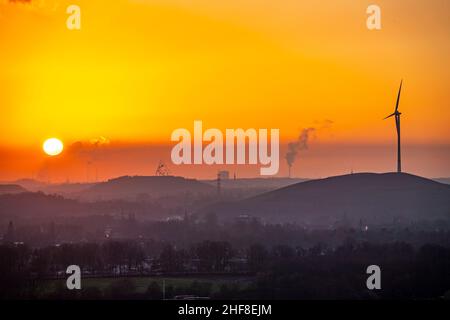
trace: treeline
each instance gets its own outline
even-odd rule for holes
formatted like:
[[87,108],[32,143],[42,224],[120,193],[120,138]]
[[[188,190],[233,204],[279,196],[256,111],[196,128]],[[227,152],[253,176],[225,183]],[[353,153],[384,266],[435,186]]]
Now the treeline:
[[231,259],[239,254],[229,243],[218,241],[205,241],[192,245],[187,249],[179,249],[175,246],[164,242],[150,241],[130,241],[107,241],[101,244],[97,243],[88,243],[66,244],[45,247],[43,248],[31,249],[24,245],[12,246],[0,246],[0,255],[7,256],[7,260],[0,260],[0,266],[6,270],[26,270],[32,277],[41,278],[52,278],[60,275],[65,276],[65,271],[68,265],[79,265],[85,275],[93,275],[97,274],[108,275],[146,274],[150,272],[170,273],[191,271],[206,272],[222,272],[231,271],[230,266]]
[[[110,241],[103,243],[67,244],[31,250],[25,246],[0,246],[0,298],[22,298],[43,297],[41,287],[43,280],[49,277],[61,276],[60,286],[56,291],[45,293],[44,298],[75,298],[162,299],[160,282],[151,283],[144,293],[136,293],[131,275],[171,275],[186,276],[198,273],[215,275],[245,273],[250,281],[222,283],[218,286],[212,281],[196,282],[186,286],[165,288],[166,298],[171,298],[181,294],[191,294],[226,299],[375,299],[381,298],[396,299],[435,299],[450,295],[450,248],[427,244],[417,249],[406,243],[377,244],[348,242],[336,248],[330,248],[320,243],[308,248],[287,245],[265,246],[261,244],[254,244],[242,249],[235,249],[229,243],[220,241],[204,241],[183,249],[167,243],[150,243],[135,241]],[[73,264],[81,266],[83,277],[109,274],[121,280],[113,281],[106,290],[90,287],[75,293],[64,288],[67,266]],[[380,266],[382,289],[370,291],[366,288],[367,267],[374,264]]]

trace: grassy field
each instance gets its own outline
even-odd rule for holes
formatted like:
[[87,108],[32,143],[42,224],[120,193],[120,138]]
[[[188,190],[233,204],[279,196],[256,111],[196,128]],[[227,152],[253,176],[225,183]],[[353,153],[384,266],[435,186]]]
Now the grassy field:
[[[164,283],[166,288],[170,287],[179,288],[189,288],[194,282],[204,285],[209,285],[211,289],[211,293],[217,292],[223,284],[230,285],[247,286],[253,278],[249,277],[223,276],[193,276],[191,277],[129,277],[125,278],[116,277],[107,278],[103,277],[95,278],[86,278],[81,280],[82,289],[96,288],[102,292],[106,292],[117,283],[126,279],[132,284],[134,293],[141,294],[146,292],[148,287],[153,282],[157,282],[162,289]],[[56,280],[45,280],[40,283],[40,295],[43,297],[62,288],[66,288],[66,279],[60,279]]]

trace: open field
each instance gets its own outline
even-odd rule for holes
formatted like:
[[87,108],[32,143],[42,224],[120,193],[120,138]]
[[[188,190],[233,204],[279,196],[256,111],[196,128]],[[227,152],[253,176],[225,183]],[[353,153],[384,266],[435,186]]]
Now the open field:
[[[107,292],[113,288],[124,285],[124,280],[128,284],[124,289],[127,293],[136,294],[144,294],[151,283],[156,282],[162,290],[164,284],[166,289],[173,288],[177,288],[177,291],[181,290],[187,294],[195,294],[189,292],[190,288],[197,285],[201,287],[208,287],[211,294],[218,292],[222,285],[232,285],[240,287],[246,287],[254,278],[245,276],[216,276],[218,275],[204,276],[200,275],[198,276],[185,276],[181,277],[171,276],[166,277],[162,276],[138,277],[110,277],[88,278],[82,279],[82,290],[97,290],[103,293]],[[54,293],[62,289],[66,290],[66,279],[58,279],[56,280],[42,280],[39,284],[39,290],[40,296],[44,298],[50,294]]]

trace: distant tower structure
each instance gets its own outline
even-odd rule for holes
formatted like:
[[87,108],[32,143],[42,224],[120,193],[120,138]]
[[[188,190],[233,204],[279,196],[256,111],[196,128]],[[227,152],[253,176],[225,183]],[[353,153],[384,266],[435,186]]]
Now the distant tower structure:
[[135,222],[135,213],[133,212],[129,212],[127,215],[127,221],[130,222]]
[[158,164],[155,174],[157,176],[167,176],[171,173],[170,172],[167,166],[161,161]]
[[389,118],[393,116],[395,117],[396,128],[397,134],[397,172],[400,173],[402,172],[401,165],[401,144],[400,117],[402,113],[398,110],[400,98],[402,87],[402,79],[401,81],[396,102],[395,111],[391,114],[388,116],[383,119],[385,119]]
[[221,194],[221,176],[220,171],[217,175],[217,193],[219,197]]
[[53,220],[50,224],[49,231],[49,239],[53,245],[56,241],[56,229],[54,221]]
[[186,208],[184,212],[184,216],[183,220],[185,224],[189,224],[189,217],[187,209]]
[[89,180],[89,168],[91,164],[91,161],[86,161],[86,181],[88,184]]
[[7,231],[4,237],[4,241],[7,242],[14,242],[15,240],[15,233],[14,226],[12,221],[10,221],[7,228]]

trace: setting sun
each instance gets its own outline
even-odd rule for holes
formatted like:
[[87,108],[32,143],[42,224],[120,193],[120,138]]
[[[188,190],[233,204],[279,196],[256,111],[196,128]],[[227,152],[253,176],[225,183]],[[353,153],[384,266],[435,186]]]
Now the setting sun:
[[45,141],[43,145],[43,149],[46,154],[51,156],[55,156],[61,153],[64,147],[62,142],[59,139],[55,138],[50,138]]

